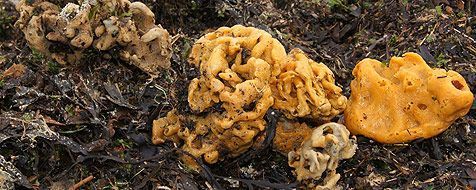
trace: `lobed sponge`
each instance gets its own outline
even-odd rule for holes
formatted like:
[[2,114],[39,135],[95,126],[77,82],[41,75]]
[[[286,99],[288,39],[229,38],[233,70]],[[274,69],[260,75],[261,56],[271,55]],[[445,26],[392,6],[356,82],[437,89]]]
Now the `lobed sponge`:
[[382,143],[399,143],[411,141],[420,138],[430,138],[443,132],[458,118],[468,113],[474,98],[464,78],[456,72],[430,68],[425,62],[422,57],[415,53],[407,53],[400,57],[392,57],[388,67],[376,60],[370,59],[365,59],[359,62],[353,71],[355,78],[351,83],[351,94],[349,103],[344,113],[346,127],[354,134],[360,134]]
[[22,30],[28,43],[31,48],[44,54],[61,64],[76,63],[81,59],[83,51],[92,46],[99,50],[108,50],[116,46],[120,46],[120,56],[123,60],[128,61],[145,72],[155,76],[160,68],[170,68],[171,42],[168,32],[159,25],[155,25],[155,16],[147,6],[139,2],[132,3],[127,0],[84,0],[80,5],[69,3],[63,8],[44,0],[22,0],[15,6],[20,13],[20,18],[14,25]]

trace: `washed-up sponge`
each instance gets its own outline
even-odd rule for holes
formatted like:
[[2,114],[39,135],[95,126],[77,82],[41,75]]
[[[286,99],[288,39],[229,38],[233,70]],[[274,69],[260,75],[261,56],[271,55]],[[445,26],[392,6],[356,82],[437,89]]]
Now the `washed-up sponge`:
[[305,123],[301,123],[294,121],[284,119],[278,122],[276,126],[276,131],[275,136],[273,140],[273,148],[281,153],[286,155],[290,152],[298,149],[304,141],[310,137],[313,129]]
[[[191,52],[189,63],[200,69],[200,76],[192,80],[188,88],[188,102],[192,110],[197,113],[208,112],[203,116],[192,115],[187,118],[192,121],[193,127],[188,128],[182,123],[179,132],[184,131],[182,135],[178,135],[183,143],[182,149],[197,157],[203,157],[207,163],[216,163],[221,155],[237,156],[244,152],[256,142],[256,138],[266,128],[266,122],[263,118],[268,109],[273,105],[274,101],[271,90],[270,81],[278,75],[281,62],[285,61],[286,53],[283,46],[269,34],[259,29],[237,25],[231,28],[223,27],[200,38],[194,45]],[[153,130],[153,138],[162,139],[166,131],[175,131],[178,122],[167,122],[175,120],[173,115],[157,120]],[[220,111],[209,112],[212,106]],[[193,163],[185,157],[187,163]],[[163,141],[159,140],[154,143],[160,143]],[[169,139],[173,141],[174,137]]]
[[[237,25],[232,27],[222,27],[201,37],[192,47],[188,62],[199,69],[200,75],[191,81],[188,87],[188,102],[193,114],[187,115],[181,115],[174,111],[170,112],[166,117],[160,118],[154,122],[152,139],[156,145],[168,140],[183,143],[182,149],[197,157],[202,158],[208,163],[214,163],[227,156],[236,157],[247,150],[262,139],[263,133],[267,126],[264,116],[271,107],[281,110],[289,119],[300,118],[308,118],[321,121],[327,121],[342,111],[346,104],[346,98],[341,95],[341,89],[335,85],[334,74],[323,64],[317,63],[308,58],[302,51],[296,49],[287,54],[282,44],[265,31],[256,28]],[[296,137],[291,145],[286,144],[286,139],[278,139],[278,148],[287,153],[301,144],[303,137]],[[193,161],[185,157],[186,163],[193,166]],[[284,138],[291,131],[283,131]]]
[[[176,110],[172,110],[166,116],[154,121],[152,131],[152,142],[155,144],[160,144],[166,141],[172,141],[178,143],[183,142],[181,149],[196,157],[202,158],[208,163],[212,164],[218,162],[221,152],[222,156],[226,152],[231,156],[237,156],[244,152],[255,143],[255,138],[259,133],[265,129],[266,122],[261,119],[243,122],[239,122],[230,129],[224,130],[212,122],[215,115],[201,116],[193,116],[185,117],[178,114]],[[197,166],[194,160],[186,155],[181,158],[187,165],[193,168]]]
[[[336,173],[339,161],[345,159],[351,158],[355,153],[357,146],[354,138],[350,138],[350,133],[344,125],[336,123],[328,123],[315,128],[312,132],[311,136],[303,142],[300,148],[294,151],[288,152],[288,164],[294,169],[298,181],[302,181],[307,184],[309,188],[320,189],[336,189],[337,182],[340,178],[340,174]],[[318,180],[325,174],[326,177],[323,180],[322,184],[318,184],[314,183],[314,180]]]
[[68,3],[65,7],[61,8],[54,4],[43,0],[22,0],[15,6],[21,15],[15,26],[22,30],[29,45],[33,49],[46,55],[61,64],[76,63],[81,59],[83,51],[92,46],[99,50],[108,50],[116,46],[120,47],[120,57],[124,60],[129,62],[151,75],[157,75],[160,68],[166,68],[170,67],[171,47],[171,41],[168,32],[159,25],[155,25],[155,16],[147,6],[139,2],[132,3],[127,0],[85,0],[80,4]]
[[383,143],[399,143],[411,141],[420,138],[430,138],[443,132],[458,118],[468,113],[474,98],[464,78],[456,72],[430,68],[425,62],[422,57],[415,53],[407,53],[400,57],[393,57],[388,66],[374,59],[365,59],[359,62],[353,71],[354,79],[351,83],[351,94],[349,103],[345,111],[345,124],[353,134],[359,134]]
[[346,106],[347,98],[341,94],[343,90],[335,84],[334,73],[325,65],[314,61],[310,59],[299,49],[293,49],[288,55],[288,59],[285,63],[281,65],[281,71],[273,85],[273,96],[275,100],[273,107],[282,111],[289,118],[311,118],[317,120],[322,120],[327,121],[334,117],[343,111]]
[[[237,121],[262,117],[266,111],[274,101],[271,95],[269,84],[270,80],[279,73],[279,65],[285,60],[286,54],[284,47],[277,40],[272,38],[267,32],[254,28],[237,25],[231,28],[225,27],[220,28],[214,32],[207,34],[198,40],[194,45],[190,56],[189,63],[200,69],[200,77],[192,80],[189,86],[188,99],[190,107],[197,112],[202,112],[214,105],[220,102],[224,102],[223,107],[227,112],[226,120],[229,120],[227,125],[229,128],[231,120]],[[256,109],[246,109],[252,111],[244,111],[243,107],[249,107],[253,104]]]
[[190,57],[189,62],[200,69],[200,76],[192,80],[188,89],[188,101],[191,109],[197,112],[203,112],[217,104],[221,104],[222,113],[213,113],[212,122],[220,128],[220,133],[231,128],[238,122],[244,122],[262,119],[267,110],[271,107],[274,101],[269,84],[273,77],[273,68],[279,68],[278,66],[285,56],[284,47],[269,34],[262,30],[254,28],[238,25],[230,28],[226,27],[220,28],[216,31],[208,34],[199,39],[194,45]]

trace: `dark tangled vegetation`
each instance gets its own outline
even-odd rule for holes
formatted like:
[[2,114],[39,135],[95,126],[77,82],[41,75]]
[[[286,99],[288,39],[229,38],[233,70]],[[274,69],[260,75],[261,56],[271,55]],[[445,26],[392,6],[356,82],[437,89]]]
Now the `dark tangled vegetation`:
[[[152,189],[159,187],[177,189],[205,189],[209,187],[232,189],[257,188],[290,188],[298,186],[287,164],[286,157],[267,149],[252,154],[250,158],[228,159],[212,166],[204,166],[200,173],[193,172],[181,165],[177,158],[183,153],[170,144],[153,146],[150,141],[150,129],[152,120],[174,108],[188,112],[185,87],[198,73],[187,64],[187,56],[193,42],[208,31],[219,27],[240,24],[264,29],[282,42],[288,50],[299,46],[315,60],[325,63],[335,74],[346,95],[350,95],[348,85],[352,79],[351,72],[356,62],[366,57],[387,61],[393,56],[399,56],[408,51],[419,52],[431,66],[456,70],[465,77],[472,91],[476,92],[476,1],[452,1],[394,0],[390,1],[298,0],[273,0],[255,1],[233,0],[195,1],[144,0],[154,12],[157,20],[174,38],[174,51],[171,70],[165,71],[156,79],[150,81],[147,74],[130,65],[124,64],[114,56],[114,50],[108,53],[88,52],[79,65],[62,66],[29,49],[21,33],[13,25],[18,16],[10,1],[0,0],[0,68],[2,72],[15,63],[27,66],[25,74],[17,78],[0,78],[0,133],[9,136],[5,138],[0,134],[0,155],[19,170],[23,177],[15,183],[15,188],[52,189],[64,189],[91,175],[95,178],[82,187],[86,189]],[[358,138],[359,149],[352,159],[344,161],[337,171],[342,174],[340,185],[347,189],[378,189],[387,188],[432,189],[471,189],[476,187],[476,105],[468,115],[456,121],[450,129],[435,138],[396,145],[382,145],[362,137]],[[43,133],[47,129],[57,135]],[[66,1],[55,1],[63,6]]]

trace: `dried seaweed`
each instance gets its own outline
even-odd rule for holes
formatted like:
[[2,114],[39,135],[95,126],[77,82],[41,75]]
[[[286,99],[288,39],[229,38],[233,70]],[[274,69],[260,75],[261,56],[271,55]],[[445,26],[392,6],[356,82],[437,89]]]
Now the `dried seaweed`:
[[[81,64],[64,67],[46,60],[27,46],[22,33],[12,26],[19,16],[10,0],[0,0],[0,42],[0,74],[14,64],[23,64],[28,68],[24,76],[17,78],[7,78],[0,80],[0,155],[14,166],[31,182],[32,188],[49,189],[57,182],[74,183],[92,174],[97,178],[85,185],[84,189],[168,189],[177,189],[181,187],[204,189],[220,185],[223,189],[244,188],[263,189],[300,187],[295,181],[284,157],[268,148],[261,149],[267,140],[258,145],[256,150],[262,150],[242,159],[228,160],[210,168],[211,172],[193,172],[181,167],[176,145],[152,146],[149,138],[151,121],[176,107],[181,114],[190,112],[187,101],[187,85],[199,73],[187,64],[188,52],[194,41],[204,34],[221,26],[231,26],[237,24],[257,27],[268,32],[289,48],[300,47],[314,60],[325,63],[335,73],[337,81],[348,97],[352,69],[357,61],[367,57],[388,61],[391,57],[409,51],[418,51],[434,67],[456,70],[464,76],[472,91],[476,91],[476,48],[473,42],[476,38],[474,1],[346,1],[331,6],[327,1],[287,0],[239,1],[234,0],[198,1],[143,0],[156,15],[156,20],[173,35],[172,70],[162,73],[158,78],[150,80],[148,75],[134,67],[123,63],[115,56],[119,50],[114,48],[109,52],[87,52]],[[337,172],[342,174],[340,185],[347,189],[376,189],[393,188],[416,189],[470,189],[476,187],[476,180],[474,176],[476,144],[476,109],[473,108],[468,115],[460,119],[444,133],[430,140],[422,140],[392,146],[379,144],[362,137],[358,137],[359,149],[353,159],[343,161]],[[240,181],[240,187],[233,187],[222,176]],[[75,0],[51,0],[61,6]],[[14,182],[15,188],[22,186],[29,188],[28,183]],[[272,131],[266,131],[262,135],[272,140]],[[45,164],[26,164],[41,161]],[[225,167],[227,162],[237,161]]]

